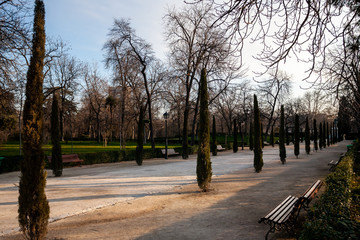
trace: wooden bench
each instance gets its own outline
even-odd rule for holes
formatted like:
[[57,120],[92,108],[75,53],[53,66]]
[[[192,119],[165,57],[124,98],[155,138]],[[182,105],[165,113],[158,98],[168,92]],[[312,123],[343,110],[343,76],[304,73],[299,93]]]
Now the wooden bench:
[[300,198],[295,197],[290,195],[286,198],[279,204],[267,214],[258,221],[259,223],[263,222],[266,224],[270,225],[270,230],[265,234],[265,239],[269,239],[268,238],[269,233],[273,233],[277,230],[285,230],[290,233],[293,233],[294,226],[297,218],[302,207],[306,210],[309,208],[309,204],[319,190],[322,185],[322,183],[319,179],[310,186]]
[[299,199],[301,205],[307,212],[309,209],[309,205],[312,199],[313,199],[320,189],[322,185],[322,181],[321,180],[317,180],[309,187]]
[[[80,163],[84,161],[80,159],[79,159],[77,154],[70,154],[66,155],[62,155],[62,162],[65,163],[69,163],[73,162],[76,163]],[[49,163],[51,163],[52,156],[47,156]]]
[[330,166],[329,171],[334,171],[336,167],[340,162],[345,155],[343,152],[340,156],[341,157],[337,160],[333,160],[328,163],[328,166]]
[[298,198],[290,195],[286,198],[272,210],[258,221],[259,223],[263,222],[266,224],[270,225],[270,227],[269,231],[265,234],[265,239],[269,239],[268,238],[269,233],[273,233],[277,230],[285,230],[289,232],[289,231],[293,229],[296,219],[300,210],[301,206],[299,203]]
[[[176,153],[174,149],[170,148],[169,150],[168,148],[168,156],[173,155],[179,155],[181,154],[177,152]],[[166,153],[166,149],[161,149],[162,154],[165,155]]]
[[221,145],[217,145],[217,151],[225,151],[226,149],[227,148],[223,148]]

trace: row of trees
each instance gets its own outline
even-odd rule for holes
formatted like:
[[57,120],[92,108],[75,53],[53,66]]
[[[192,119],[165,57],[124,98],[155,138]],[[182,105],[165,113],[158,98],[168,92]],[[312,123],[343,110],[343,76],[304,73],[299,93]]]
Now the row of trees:
[[[347,121],[353,119],[358,129],[360,94],[358,87],[358,55],[359,51],[358,28],[358,6],[355,1],[329,1],[313,2],[305,0],[288,3],[280,0],[254,1],[230,1],[219,3],[214,0],[193,0],[197,4],[188,5],[180,10],[170,10],[165,17],[166,37],[170,47],[169,66],[156,59],[149,44],[135,33],[128,20],[120,19],[115,20],[104,47],[106,65],[113,71],[112,85],[100,75],[95,66],[79,62],[67,54],[65,45],[60,41],[49,40],[45,43],[44,19],[45,13],[43,1],[35,0],[35,11],[32,37],[27,20],[28,13],[22,0],[0,1],[2,23],[0,45],[1,104],[2,111],[0,129],[3,136],[14,127],[13,120],[18,119],[20,134],[24,134],[24,160],[22,164],[19,191],[19,224],[28,239],[45,239],[49,210],[44,190],[45,186],[44,157],[41,147],[50,117],[51,102],[49,98],[55,91],[59,98],[59,116],[60,138],[65,138],[66,132],[73,136],[73,128],[78,130],[77,136],[85,134],[99,140],[113,137],[115,132],[120,133],[119,138],[124,146],[125,140],[136,128],[131,128],[138,119],[139,127],[143,124],[141,112],[147,116],[150,142],[155,147],[155,120],[163,108],[171,109],[183,143],[183,159],[188,157],[188,132],[194,140],[199,116],[208,119],[202,95],[205,88],[200,79],[206,82],[208,95],[207,104],[217,112],[231,134],[233,120],[242,118],[245,124],[250,122],[255,135],[254,147],[256,151],[255,171],[261,171],[261,134],[260,119],[267,119],[265,136],[275,125],[278,116],[282,118],[280,126],[285,126],[286,114],[293,117],[297,112],[301,123],[301,116],[315,119],[319,117],[299,114],[301,102],[293,100],[286,104],[287,110],[279,110],[281,102],[288,93],[288,77],[279,70],[287,57],[304,49],[310,50],[311,71],[317,70],[327,78],[313,84],[319,84],[338,98],[342,107],[339,119],[340,126],[346,126]],[[270,75],[270,80],[263,82],[262,94],[268,110],[251,112],[250,104],[253,99],[255,111],[257,98],[250,99],[249,83],[233,84],[234,80],[242,77],[241,66],[242,46],[250,36],[253,41],[261,41],[264,47],[260,57]],[[337,26],[335,19],[345,7],[347,11],[341,25]],[[208,142],[207,129],[200,124],[201,142]],[[207,190],[211,175],[207,172],[206,184],[198,182],[200,187]],[[327,42],[329,38],[334,39],[331,43],[340,43],[334,51]],[[318,56],[322,57],[321,65],[314,64]],[[273,48],[267,44],[269,39],[275,43]],[[201,69],[207,69],[206,78],[201,73]],[[275,34],[269,34],[269,29],[275,29]],[[240,94],[230,94],[226,91],[240,92]],[[22,112],[24,96],[26,101]],[[74,103],[80,99],[80,106]],[[319,130],[325,133],[323,125]],[[239,108],[235,102],[242,103]],[[315,106],[317,101],[310,101]],[[302,46],[307,42],[309,47]]]

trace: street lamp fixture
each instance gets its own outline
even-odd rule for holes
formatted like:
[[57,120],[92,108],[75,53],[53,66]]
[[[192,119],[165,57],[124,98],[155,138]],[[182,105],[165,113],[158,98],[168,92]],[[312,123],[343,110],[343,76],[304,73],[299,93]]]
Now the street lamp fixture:
[[168,159],[168,137],[167,124],[167,120],[169,115],[168,112],[165,112],[163,115],[163,116],[165,120],[165,159]]

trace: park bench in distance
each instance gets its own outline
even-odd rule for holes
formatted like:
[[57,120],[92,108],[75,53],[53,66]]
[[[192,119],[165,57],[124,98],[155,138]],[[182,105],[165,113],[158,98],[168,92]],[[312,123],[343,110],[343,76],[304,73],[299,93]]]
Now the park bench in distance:
[[[177,155],[181,155],[179,154],[181,153],[175,152],[175,150],[171,148],[169,149],[168,150],[168,156],[174,155],[173,156]],[[162,154],[165,155],[166,153],[165,154],[166,149],[161,149]]]
[[293,229],[298,216],[302,207],[307,210],[310,202],[314,197],[319,190],[322,184],[321,180],[317,180],[310,186],[300,198],[295,197],[290,195],[286,198],[272,210],[258,221],[259,223],[263,222],[266,224],[270,225],[270,230],[265,234],[265,239],[269,239],[268,238],[269,233],[273,233],[277,230],[285,230],[290,233],[293,233]]
[[223,148],[221,145],[217,145],[217,151],[225,151],[226,149],[227,148]]
[[[72,162],[77,163],[77,162],[81,164],[82,161],[83,163],[83,160],[79,159],[77,154],[70,154],[66,155],[62,155],[62,162],[65,163],[70,163]],[[47,156],[49,163],[51,163],[52,156],[51,158],[51,156]]]
[[329,171],[334,171],[336,167],[340,162],[345,155],[345,153],[343,153],[339,156],[341,157],[337,160],[333,160],[328,163],[328,167],[329,165],[330,167]]

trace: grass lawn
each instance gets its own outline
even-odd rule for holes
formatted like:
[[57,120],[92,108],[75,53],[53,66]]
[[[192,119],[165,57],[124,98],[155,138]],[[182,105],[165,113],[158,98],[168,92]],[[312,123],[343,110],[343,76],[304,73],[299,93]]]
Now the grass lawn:
[[[103,146],[103,143],[98,143],[95,141],[74,141],[73,144],[64,142],[61,143],[62,149],[62,154],[79,153],[89,153],[109,151],[117,151],[120,149],[119,142],[114,142],[108,143],[106,147]],[[0,156],[15,156],[19,155],[19,142],[9,142],[0,146]],[[46,155],[50,155],[52,146],[51,144],[42,145]],[[128,141],[127,144],[126,149],[136,149],[136,143]],[[156,145],[156,148],[165,148],[165,144]],[[150,142],[146,144],[144,144],[144,148],[151,148]],[[172,145],[167,148],[175,148],[181,145]]]

